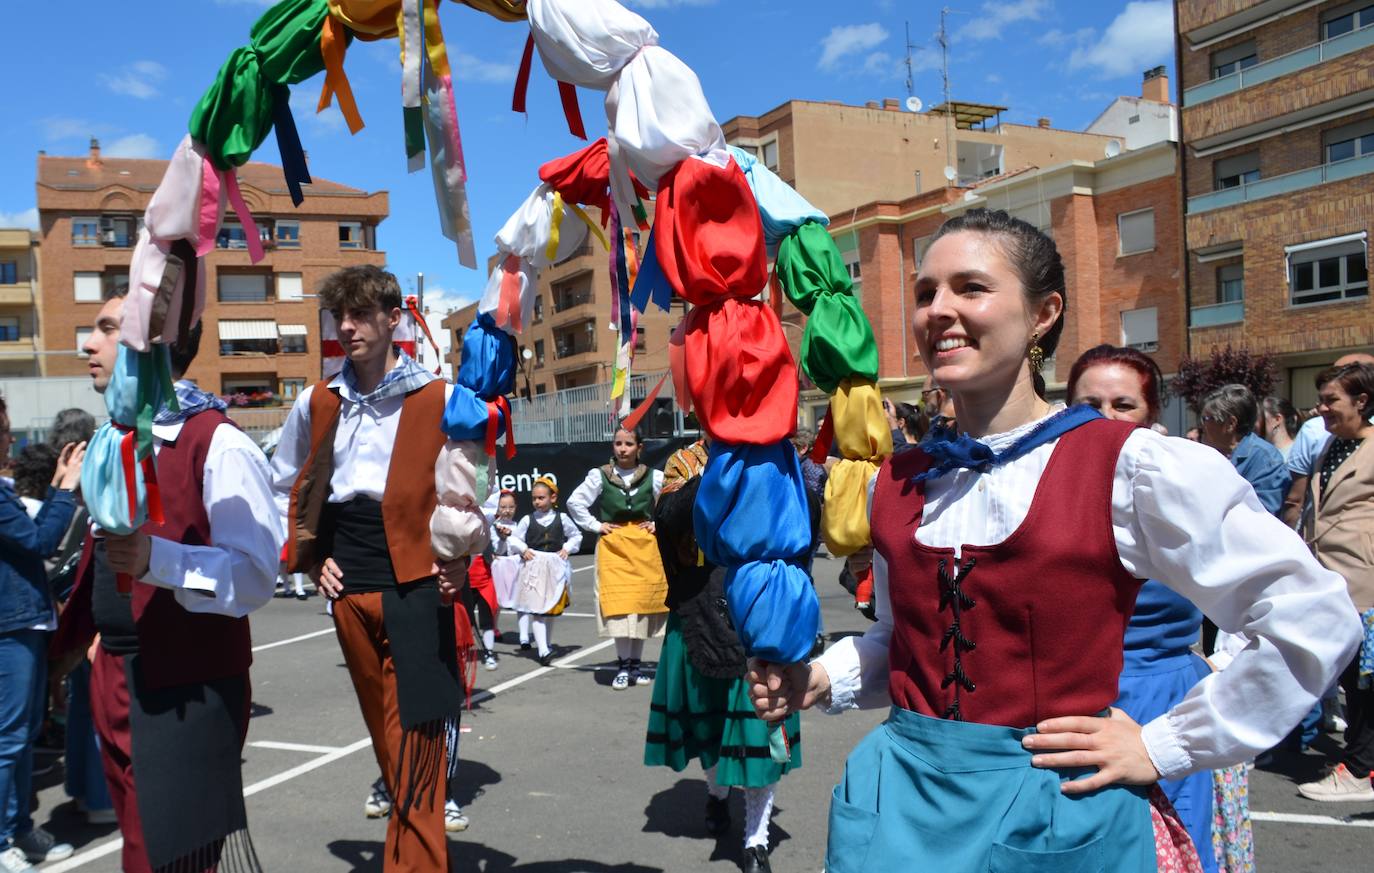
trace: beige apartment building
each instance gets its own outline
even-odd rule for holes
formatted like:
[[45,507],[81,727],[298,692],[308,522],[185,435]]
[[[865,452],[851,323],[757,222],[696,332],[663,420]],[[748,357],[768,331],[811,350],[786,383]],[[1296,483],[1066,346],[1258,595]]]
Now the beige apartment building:
[[1284,392],[1300,409],[1315,404],[1314,374],[1344,352],[1374,347],[1374,304],[1370,300],[1367,267],[1368,238],[1374,214],[1374,2],[1303,2],[1299,0],[1180,0],[1176,3],[1177,51],[1180,76],[1185,289],[1189,306],[1188,348],[1194,356],[1228,344],[1276,356]]
[[[252,161],[238,170],[240,186],[266,249],[266,258],[254,266],[250,261],[244,230],[231,210],[226,215],[215,249],[207,255],[207,295],[201,351],[189,374],[202,388],[234,397],[241,404],[269,407],[291,402],[304,387],[321,378],[321,365],[318,306],[311,296],[326,274],[350,265],[386,263],[376,243],[376,226],[388,216],[388,193],[363,191],[316,177],[301,207],[293,207],[279,167]],[[103,158],[94,138],[88,156],[60,157],[39,153],[37,179],[43,285],[40,307],[45,375],[69,376],[87,373],[79,351],[107,292],[128,282],[128,269],[142,215],[165,170],[165,160]]]
[[38,236],[24,228],[0,228],[0,377],[23,377],[40,375],[42,366],[39,313]]

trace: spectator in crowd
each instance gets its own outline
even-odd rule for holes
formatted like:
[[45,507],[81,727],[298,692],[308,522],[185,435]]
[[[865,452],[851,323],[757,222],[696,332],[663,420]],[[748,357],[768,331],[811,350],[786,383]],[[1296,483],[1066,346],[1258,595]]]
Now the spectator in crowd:
[[819,501],[823,499],[828,473],[824,465],[816,463],[810,456],[815,443],[815,433],[805,428],[799,428],[792,438],[793,444],[799,454],[804,484],[808,494],[813,495]]
[[[1308,508],[1309,480],[1314,473],[1316,460],[1330,438],[1324,419],[1319,413],[1315,413],[1301,424],[1287,457],[1287,463],[1292,478],[1292,482],[1282,510],[1282,519],[1291,526],[1300,528]],[[1338,358],[1332,365],[1337,368],[1357,363],[1374,364],[1374,355],[1366,353],[1353,353]]]
[[1213,390],[1202,400],[1201,442],[1214,448],[1230,459],[1234,467],[1252,486],[1265,510],[1278,515],[1290,484],[1290,477],[1279,450],[1258,437],[1254,431],[1259,415],[1259,406],[1249,389],[1239,384],[1229,384]]
[[[47,639],[57,622],[44,561],[56,549],[72,518],[85,448],[85,443],[63,447],[45,492],[43,505],[31,516],[11,486],[0,482],[0,603],[5,604],[0,624],[0,690],[0,868],[7,872],[29,870],[32,863],[57,860],[70,856],[75,850],[33,823],[29,809],[33,763],[33,743],[41,726],[46,691]],[[0,398],[0,459],[8,459],[12,441],[6,404]]]
[[1264,397],[1258,428],[1259,435],[1268,441],[1279,450],[1286,463],[1298,429],[1298,414],[1292,403],[1285,399],[1274,395]]
[[929,419],[921,408],[905,403],[896,403],[895,408],[895,417],[898,427],[894,434],[894,452],[904,451],[918,444],[925,435],[929,428]]
[[937,384],[932,377],[927,382],[925,387],[922,391],[922,408],[926,415],[928,421],[933,425],[938,418],[943,418],[952,426],[955,416],[953,397],[949,392]]
[[1374,801],[1371,779],[1374,769],[1374,689],[1370,682],[1374,667],[1374,560],[1369,545],[1374,535],[1374,440],[1374,425],[1368,420],[1374,409],[1374,364],[1354,363],[1324,371],[1316,378],[1321,416],[1332,438],[1318,458],[1308,484],[1313,509],[1302,525],[1304,537],[1323,566],[1343,576],[1364,628],[1363,644],[1339,679],[1346,696],[1346,726],[1342,758],[1322,779],[1299,786],[1300,795],[1316,801]]
[[46,495],[57,466],[59,452],[45,443],[31,443],[21,450],[12,467],[14,482],[14,490],[31,518],[35,517],[44,504]]

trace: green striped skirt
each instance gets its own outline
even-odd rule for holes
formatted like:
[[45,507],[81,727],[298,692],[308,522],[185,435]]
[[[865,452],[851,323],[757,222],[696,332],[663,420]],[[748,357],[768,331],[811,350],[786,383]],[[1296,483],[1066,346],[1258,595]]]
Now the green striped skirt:
[[742,787],[763,787],[776,783],[783,774],[802,765],[799,715],[794,713],[784,722],[791,751],[789,763],[778,765],[770,757],[767,725],[755,715],[744,678],[720,679],[702,675],[689,662],[677,615],[670,614],[653,687],[644,758],[647,766],[666,766],[679,773],[695,758],[705,770],[715,766],[717,784]]

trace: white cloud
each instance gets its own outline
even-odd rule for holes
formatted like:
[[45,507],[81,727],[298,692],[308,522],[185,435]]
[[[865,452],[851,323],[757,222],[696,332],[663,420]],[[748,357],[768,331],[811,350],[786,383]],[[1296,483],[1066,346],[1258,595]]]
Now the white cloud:
[[1097,32],[1092,27],[1084,27],[1072,32],[1067,32],[1057,29],[1051,29],[1040,36],[1037,40],[1039,44],[1052,47],[1060,48],[1071,45],[1082,46],[1092,41]]
[[147,134],[135,133],[118,138],[102,148],[104,156],[114,158],[154,158],[165,157],[157,141]]
[[976,41],[1000,39],[1004,30],[1008,25],[1023,21],[1038,21],[1050,6],[1049,0],[1013,0],[1004,3],[985,2],[978,13],[974,14],[973,20],[958,28],[954,35],[954,40],[972,40]]
[[49,116],[40,119],[36,122],[42,130],[45,140],[52,142],[70,139],[107,135],[113,132],[114,128],[107,124],[94,122],[88,119],[59,116]]
[[663,9],[687,6],[688,7],[713,5],[717,0],[623,0],[627,5],[650,9]]
[[346,124],[336,102],[332,102],[324,111],[317,112],[319,92],[307,87],[300,87],[293,91],[289,99],[289,105],[298,128],[304,128],[305,132],[320,135],[334,134],[346,129]]
[[31,230],[39,230],[39,219],[37,207],[32,207],[21,211],[12,213],[0,211],[0,228],[25,228]]
[[1172,53],[1174,36],[1172,4],[1166,0],[1131,0],[1108,26],[1099,39],[1081,46],[1073,51],[1068,60],[1069,70],[1091,69],[1106,77],[1123,76],[1139,72],[1161,62],[1167,62]]
[[878,23],[836,26],[822,39],[822,53],[817,65],[820,69],[833,71],[838,68],[841,62],[850,56],[868,51],[883,43],[888,37],[888,31]]
[[495,83],[513,83],[517,72],[516,65],[483,60],[462,50],[450,52],[450,59],[456,81]]
[[475,302],[481,296],[481,291],[462,291],[446,287],[430,280],[427,275],[424,293],[424,305],[433,313],[446,314]]
[[134,62],[117,75],[101,75],[102,82],[113,92],[138,99],[151,99],[159,94],[158,86],[167,76],[167,69],[155,61],[144,60]]

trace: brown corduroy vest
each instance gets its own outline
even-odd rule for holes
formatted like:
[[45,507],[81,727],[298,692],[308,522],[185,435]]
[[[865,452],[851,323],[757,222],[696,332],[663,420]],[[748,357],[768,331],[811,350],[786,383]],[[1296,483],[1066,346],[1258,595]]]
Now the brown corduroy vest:
[[[446,438],[440,427],[445,403],[445,382],[436,380],[405,396],[383,494],[382,509],[388,549],[397,581],[402,584],[430,577],[435,560],[430,541],[429,522],[437,503],[434,466]],[[337,394],[323,381],[315,384],[310,401],[311,449],[292,489],[289,513],[288,565],[294,573],[313,570],[328,555],[316,554],[320,522],[334,468],[333,443],[342,404]]]

